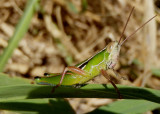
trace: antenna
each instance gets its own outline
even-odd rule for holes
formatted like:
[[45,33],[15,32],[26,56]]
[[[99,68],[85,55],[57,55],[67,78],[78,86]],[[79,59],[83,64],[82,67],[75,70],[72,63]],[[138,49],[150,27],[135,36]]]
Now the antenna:
[[132,34],[125,38],[125,40],[123,40],[123,42],[119,45],[122,45],[125,41],[133,36],[137,31],[143,27],[149,22],[157,16],[156,14],[155,16],[154,16],[147,21],[134,31]]
[[134,9],[134,7],[133,7],[130,13],[125,25],[121,35],[119,39],[118,44],[119,44],[124,34],[124,32],[126,28],[130,18],[132,13]]

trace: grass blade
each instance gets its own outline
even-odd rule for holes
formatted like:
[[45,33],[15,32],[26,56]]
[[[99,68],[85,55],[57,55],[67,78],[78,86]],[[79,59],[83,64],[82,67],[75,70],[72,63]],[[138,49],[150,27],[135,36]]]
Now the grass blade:
[[[54,93],[51,93],[52,87],[50,86],[45,86],[33,85],[29,84],[31,85],[26,85],[8,86],[1,86],[0,89],[0,102],[3,101],[13,100],[20,99],[25,99],[44,98],[113,98],[117,99],[118,98],[114,88],[112,85],[108,84],[109,85],[93,84],[89,84],[85,86],[80,88],[66,87],[60,87],[56,89]],[[160,103],[160,91],[158,90],[150,89],[146,88],[132,87],[127,86],[117,85],[124,99],[143,99],[158,103]]]
[[82,11],[80,12],[85,12],[87,9],[88,5],[87,0],[83,0],[81,1],[82,3]]
[[25,113],[25,114],[27,113],[38,114],[36,113],[41,114],[52,114],[56,113],[57,114],[61,114],[65,112],[65,114],[74,114],[74,111],[70,105],[66,100],[62,99],[29,99],[25,100],[11,101],[4,102],[1,102],[0,105],[0,109],[3,110],[10,110],[18,112],[22,113],[21,114]]
[[2,72],[3,71],[6,64],[8,60],[11,56],[14,50],[18,45],[19,42],[22,38],[26,32],[29,26],[30,20],[31,22],[32,15],[33,15],[35,10],[35,6],[36,6],[39,0],[29,0],[23,16],[22,17],[16,28],[15,32],[12,38],[9,41],[7,49],[6,47],[3,53],[0,58],[0,72]]
[[2,73],[0,73],[0,86],[5,86],[12,85],[16,85],[29,84],[31,83],[31,80],[30,80],[23,78],[15,76],[13,76],[11,77],[6,74]]
[[117,113],[121,114],[119,113],[124,114],[135,114],[144,113],[148,111],[153,110],[157,108],[160,108],[160,104],[144,100],[120,100],[122,101],[117,101],[106,106],[103,106],[87,114],[107,114],[105,113],[110,114]]

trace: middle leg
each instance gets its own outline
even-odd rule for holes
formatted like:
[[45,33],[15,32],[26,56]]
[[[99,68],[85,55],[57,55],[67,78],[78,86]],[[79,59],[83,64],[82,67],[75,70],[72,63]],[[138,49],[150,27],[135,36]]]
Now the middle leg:
[[111,82],[113,81],[108,77],[108,75],[106,71],[102,69],[101,72],[102,75],[108,80],[109,80],[111,84],[112,84],[115,89],[117,93],[119,98],[122,99],[122,97],[119,90],[115,84],[113,83],[115,82]]

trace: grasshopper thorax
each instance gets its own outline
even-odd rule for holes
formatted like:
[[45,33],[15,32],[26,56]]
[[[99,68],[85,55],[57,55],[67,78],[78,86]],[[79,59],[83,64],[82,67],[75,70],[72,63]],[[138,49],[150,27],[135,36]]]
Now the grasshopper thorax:
[[121,46],[117,41],[112,41],[114,42],[110,42],[107,46],[106,49],[107,53],[109,53],[109,57],[107,63],[106,62],[107,65],[108,70],[109,69],[113,69],[115,66],[118,60],[120,50]]

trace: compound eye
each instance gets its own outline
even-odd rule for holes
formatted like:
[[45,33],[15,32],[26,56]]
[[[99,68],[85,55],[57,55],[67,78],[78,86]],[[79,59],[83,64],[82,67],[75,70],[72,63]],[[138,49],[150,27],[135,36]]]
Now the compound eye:
[[106,49],[108,53],[111,53],[112,50],[115,42],[112,42],[107,45],[107,49]]

